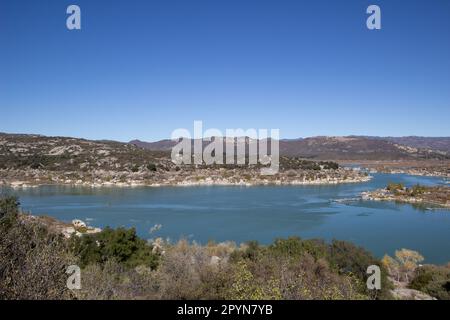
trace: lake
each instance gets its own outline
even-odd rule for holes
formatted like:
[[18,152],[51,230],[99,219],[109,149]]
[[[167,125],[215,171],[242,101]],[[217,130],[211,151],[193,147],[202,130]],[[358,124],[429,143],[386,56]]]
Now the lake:
[[[401,182],[408,186],[415,184],[434,185],[444,183],[441,178],[412,176],[401,174],[377,174],[369,183],[313,186],[265,186],[243,187],[221,186],[189,187],[135,187],[131,188],[113,187],[96,188],[63,186],[44,186],[9,191],[19,196],[23,209],[37,215],[48,215],[67,222],[80,218],[92,226],[135,227],[139,235],[144,238],[164,237],[176,241],[182,237],[202,243],[212,240],[219,242],[229,240],[239,243],[252,240],[267,244],[280,237],[298,236],[302,238],[315,238],[347,240],[362,246],[381,258],[385,253],[392,255],[396,249],[405,248],[417,250],[425,256],[426,262],[440,264],[450,262],[450,211],[419,209],[407,204],[354,200],[360,192],[383,187],[389,182]],[[150,235],[150,229],[158,223],[163,227]]]

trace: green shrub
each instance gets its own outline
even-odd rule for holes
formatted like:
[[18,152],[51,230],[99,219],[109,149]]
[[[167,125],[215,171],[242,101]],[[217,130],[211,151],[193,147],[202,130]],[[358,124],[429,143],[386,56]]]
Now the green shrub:
[[18,214],[18,202],[15,197],[0,199],[0,288],[0,299],[58,299],[73,298],[72,292],[66,288],[67,275],[66,270],[69,265],[75,264],[76,258],[72,256],[65,240],[61,235],[51,232],[42,224],[31,220],[25,221],[24,216]]
[[135,267],[140,265],[144,265],[153,269],[157,267],[158,263],[158,255],[152,253],[152,247],[144,240],[138,237],[134,228],[128,229],[122,228],[112,229],[108,227],[99,233],[86,235],[80,237],[73,237],[73,249],[75,254],[80,257],[81,268],[91,264],[103,264],[108,260],[113,259],[127,267]]
[[9,197],[4,196],[0,198],[0,219],[8,215],[17,215],[19,206],[20,204],[17,198],[13,196],[9,196]]
[[414,277],[410,284],[410,288],[422,291],[438,299],[443,300],[450,300],[450,266],[439,266],[427,265],[417,269]]
[[404,184],[400,183],[389,183],[387,187],[385,188],[388,190],[395,193],[399,191],[404,190]]
[[324,169],[328,169],[337,170],[339,168],[339,164],[335,162],[329,161],[323,161],[319,163],[324,166]]
[[314,240],[302,240],[298,237],[290,237],[286,239],[276,239],[273,244],[269,245],[268,249],[270,253],[276,256],[281,256],[298,258],[306,253],[317,259],[324,257],[326,256],[327,245],[323,241],[312,239]]
[[427,188],[424,186],[422,186],[418,184],[414,186],[409,190],[411,196],[417,196],[422,194],[426,192]]
[[[283,265],[292,271],[286,271],[292,279],[288,279],[289,285],[298,286],[302,283],[309,288],[307,293],[292,292],[286,293],[288,297],[305,298],[336,298],[351,295],[355,298],[369,297],[379,299],[391,298],[389,291],[391,285],[387,278],[387,273],[379,260],[367,251],[348,242],[335,240],[330,244],[318,239],[303,240],[298,237],[292,237],[285,239],[277,239],[267,247],[259,246],[257,242],[249,242],[244,249],[233,252],[231,261],[235,263],[244,260],[249,268],[253,265],[259,270],[259,275],[267,281],[271,280],[270,275]],[[375,292],[367,290],[365,284],[367,277],[366,271],[369,265],[378,265],[382,270],[382,289]],[[336,297],[332,292],[324,291],[319,292],[310,288],[315,283],[323,282],[330,281],[329,286],[335,286],[339,288],[336,292],[340,292]],[[349,283],[350,287],[343,285],[344,282]],[[294,279],[301,275],[304,279]],[[330,280],[321,279],[322,275]]]
[[240,249],[238,250],[233,250],[230,255],[230,260],[232,263],[236,263],[236,262],[241,260],[242,259],[246,259],[255,261],[259,255],[263,254],[263,247],[259,245],[258,241],[249,241],[242,245]]
[[371,253],[360,247],[358,247],[351,243],[344,241],[333,240],[329,248],[328,259],[331,265],[338,269],[341,273],[354,275],[358,279],[365,284],[367,277],[367,268],[371,265],[376,265],[380,267],[381,271],[381,290],[378,292],[374,292],[373,290],[369,290],[364,286],[361,288],[362,292],[372,296],[372,297],[381,299],[390,298],[390,294],[389,291],[392,287],[387,277],[388,274],[380,260],[375,258]]

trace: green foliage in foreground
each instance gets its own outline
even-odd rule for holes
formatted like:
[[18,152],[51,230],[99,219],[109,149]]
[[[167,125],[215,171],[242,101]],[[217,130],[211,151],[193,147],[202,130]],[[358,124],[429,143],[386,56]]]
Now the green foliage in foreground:
[[445,300],[450,300],[450,265],[444,266],[425,265],[419,268],[416,272],[416,274],[411,283],[410,287],[417,290],[422,291],[438,299]]
[[[297,264],[300,261],[313,261],[315,265],[311,269],[317,268],[323,272],[334,274],[346,277],[354,282],[357,293],[371,298],[384,299],[390,297],[389,289],[391,289],[391,285],[387,279],[387,273],[379,260],[367,251],[348,242],[333,240],[331,244],[327,244],[325,241],[316,239],[308,240],[303,240],[297,237],[291,237],[287,239],[278,239],[272,244],[266,247],[260,246],[255,242],[250,242],[246,250],[233,252],[232,257],[235,261],[242,259],[247,259],[255,262],[270,256],[277,261],[287,260]],[[382,269],[382,290],[378,291],[370,291],[366,289],[367,269],[369,265],[379,265]]]
[[75,296],[66,288],[67,275],[65,274],[66,268],[76,262],[76,258],[71,254],[66,241],[61,235],[51,233],[42,225],[31,220],[25,221],[19,214],[17,198],[0,198],[0,300],[5,299],[70,299]]
[[108,227],[101,232],[96,234],[85,235],[81,238],[75,236],[72,238],[74,254],[80,257],[80,266],[85,267],[90,264],[103,264],[107,261],[113,259],[119,263],[127,267],[136,267],[141,265],[155,269],[158,264],[158,256],[152,253],[152,247],[147,244],[148,243],[138,237],[134,228],[128,229],[122,228],[112,229]]
[[17,198],[15,197],[4,197],[0,199],[0,219],[8,215],[12,216],[16,216],[18,213],[18,209],[20,204]]

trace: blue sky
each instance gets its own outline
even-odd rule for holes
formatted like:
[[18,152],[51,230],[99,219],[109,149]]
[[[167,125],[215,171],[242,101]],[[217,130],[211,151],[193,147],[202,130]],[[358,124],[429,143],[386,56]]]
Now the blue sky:
[[[127,141],[131,139],[156,140],[170,137],[171,132],[178,127],[193,130],[193,120],[203,120],[205,128],[279,128],[282,139],[319,135],[405,135],[450,136],[450,1],[352,0],[339,1],[261,0],[154,0],[147,1],[51,0],[0,0],[0,132],[34,133]],[[79,4],[82,14],[82,31],[69,31],[66,27],[66,7],[71,4]],[[366,28],[366,7],[371,4],[380,5],[382,14],[382,30],[372,32]]]

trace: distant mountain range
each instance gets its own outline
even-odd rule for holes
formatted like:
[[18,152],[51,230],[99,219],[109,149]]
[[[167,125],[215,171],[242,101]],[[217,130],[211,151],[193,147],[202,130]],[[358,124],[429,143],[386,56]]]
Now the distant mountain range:
[[[283,139],[279,141],[280,155],[307,158],[315,160],[416,160],[427,159],[450,160],[450,137],[390,137],[356,136],[335,137],[325,136],[312,137],[295,139]],[[0,154],[9,154],[14,151],[19,155],[32,154],[40,154],[45,151],[43,146],[55,142],[57,146],[63,149],[79,145],[83,150],[87,150],[90,145],[113,150],[116,158],[121,158],[125,161],[132,156],[140,157],[139,150],[148,152],[153,151],[151,156],[160,156],[167,157],[172,148],[177,142],[170,140],[163,140],[155,142],[147,142],[136,140],[126,143],[110,141],[92,141],[81,139],[58,137],[47,137],[39,135],[31,135],[9,134],[0,133]],[[233,139],[228,138],[227,143],[235,143]],[[247,136],[246,145],[251,140]],[[81,153],[76,159],[83,158]],[[210,144],[204,140],[203,145]],[[43,144],[38,148],[35,144]],[[268,143],[270,151],[270,138]],[[23,149],[28,151],[19,152]]]
[[[342,160],[400,160],[423,159],[450,159],[450,137],[386,137],[364,136],[348,136],[340,137],[319,136],[315,137],[292,139],[283,139],[279,141],[281,155],[301,157],[315,159]],[[146,142],[138,140],[129,141],[129,143],[145,149],[157,151],[169,151],[177,142],[168,139],[154,142]]]
[[376,137],[370,137],[376,139],[382,139],[393,142],[399,144],[411,147],[425,149],[430,149],[443,152],[450,153],[450,137],[429,137],[409,136],[404,137],[382,137],[384,138]]

